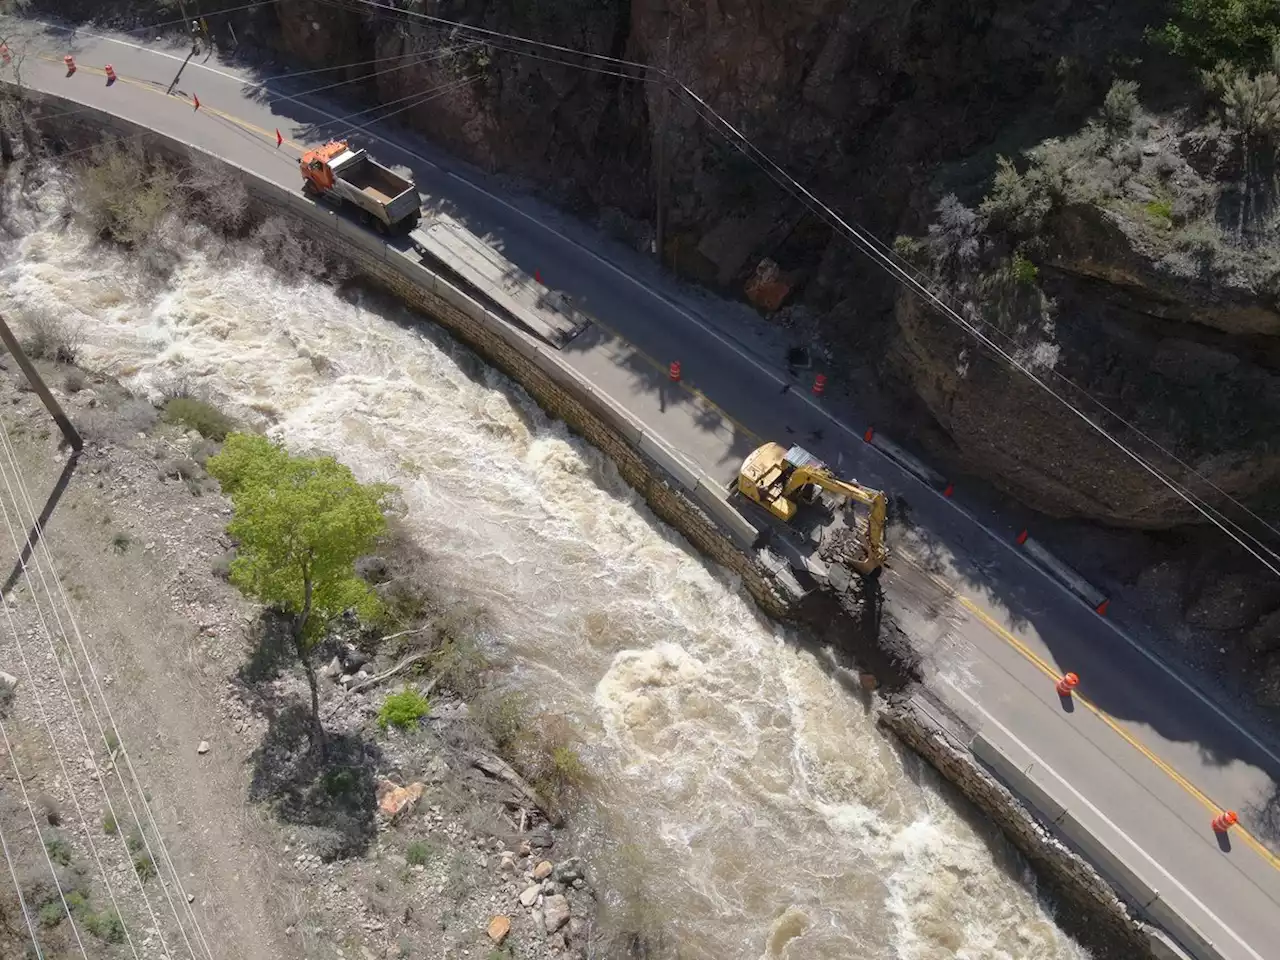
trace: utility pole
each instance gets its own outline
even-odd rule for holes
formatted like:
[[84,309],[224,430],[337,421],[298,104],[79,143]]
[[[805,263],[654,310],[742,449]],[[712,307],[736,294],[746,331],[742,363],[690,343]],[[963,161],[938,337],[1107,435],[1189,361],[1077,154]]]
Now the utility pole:
[[659,263],[663,262],[666,237],[666,133],[669,105],[669,85],[668,76],[670,65],[671,25],[668,17],[668,28],[665,46],[662,85],[658,94],[660,110],[657,135],[655,241],[655,254]]
[[37,394],[60,429],[67,443],[75,453],[79,453],[84,445],[81,437],[51,393],[34,366],[24,353],[18,341],[3,318],[0,316],[0,340],[14,358],[36,394]]

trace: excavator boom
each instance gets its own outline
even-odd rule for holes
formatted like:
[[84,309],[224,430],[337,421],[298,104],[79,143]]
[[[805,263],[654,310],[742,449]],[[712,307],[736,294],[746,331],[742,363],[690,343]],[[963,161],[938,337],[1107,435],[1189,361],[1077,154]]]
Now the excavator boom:
[[784,448],[777,443],[766,443],[745,458],[736,486],[741,494],[768,510],[774,516],[788,523],[795,520],[802,504],[816,500],[820,490],[868,507],[865,534],[860,556],[848,558],[847,563],[864,576],[873,573],[887,561],[888,553],[884,538],[887,509],[887,499],[884,493],[838,477],[821,460],[799,447]]

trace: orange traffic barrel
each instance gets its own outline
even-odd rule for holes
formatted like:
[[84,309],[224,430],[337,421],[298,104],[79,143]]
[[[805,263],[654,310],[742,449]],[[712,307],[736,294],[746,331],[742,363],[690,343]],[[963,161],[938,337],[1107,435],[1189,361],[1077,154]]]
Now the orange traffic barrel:
[[1068,672],[1059,679],[1055,686],[1057,693],[1061,696],[1070,696],[1073,690],[1079,683],[1079,676],[1072,672]]
[[72,75],[76,69],[76,65],[72,55],[66,55],[64,58],[64,63],[67,69],[67,76]]
[[824,393],[826,380],[826,376],[820,373],[816,375],[812,388],[812,393],[817,396],[820,396]]
[[681,380],[681,365],[679,361],[672,361],[669,368],[669,374],[670,380],[674,382]]
[[1214,831],[1220,833],[1225,833],[1238,822],[1237,814],[1233,811],[1228,810],[1223,812],[1213,819],[1211,824]]
[[104,70],[108,85],[114,83],[117,78],[114,70],[112,64],[106,64]]

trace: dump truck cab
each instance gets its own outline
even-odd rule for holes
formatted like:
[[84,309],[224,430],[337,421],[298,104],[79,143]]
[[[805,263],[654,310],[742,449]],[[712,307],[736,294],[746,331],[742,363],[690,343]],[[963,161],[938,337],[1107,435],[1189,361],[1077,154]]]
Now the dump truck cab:
[[301,173],[308,185],[316,192],[323,193],[331,189],[335,181],[333,163],[335,159],[351,153],[346,142],[334,141],[303,153],[300,163]]

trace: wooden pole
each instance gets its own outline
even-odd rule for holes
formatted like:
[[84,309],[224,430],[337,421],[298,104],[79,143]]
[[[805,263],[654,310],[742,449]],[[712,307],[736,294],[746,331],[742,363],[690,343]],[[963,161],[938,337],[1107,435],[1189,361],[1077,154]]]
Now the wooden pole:
[[24,353],[18,341],[3,318],[0,316],[0,340],[16,361],[32,387],[60,429],[66,441],[74,452],[79,453],[83,447],[83,440],[38,373],[34,366]]

